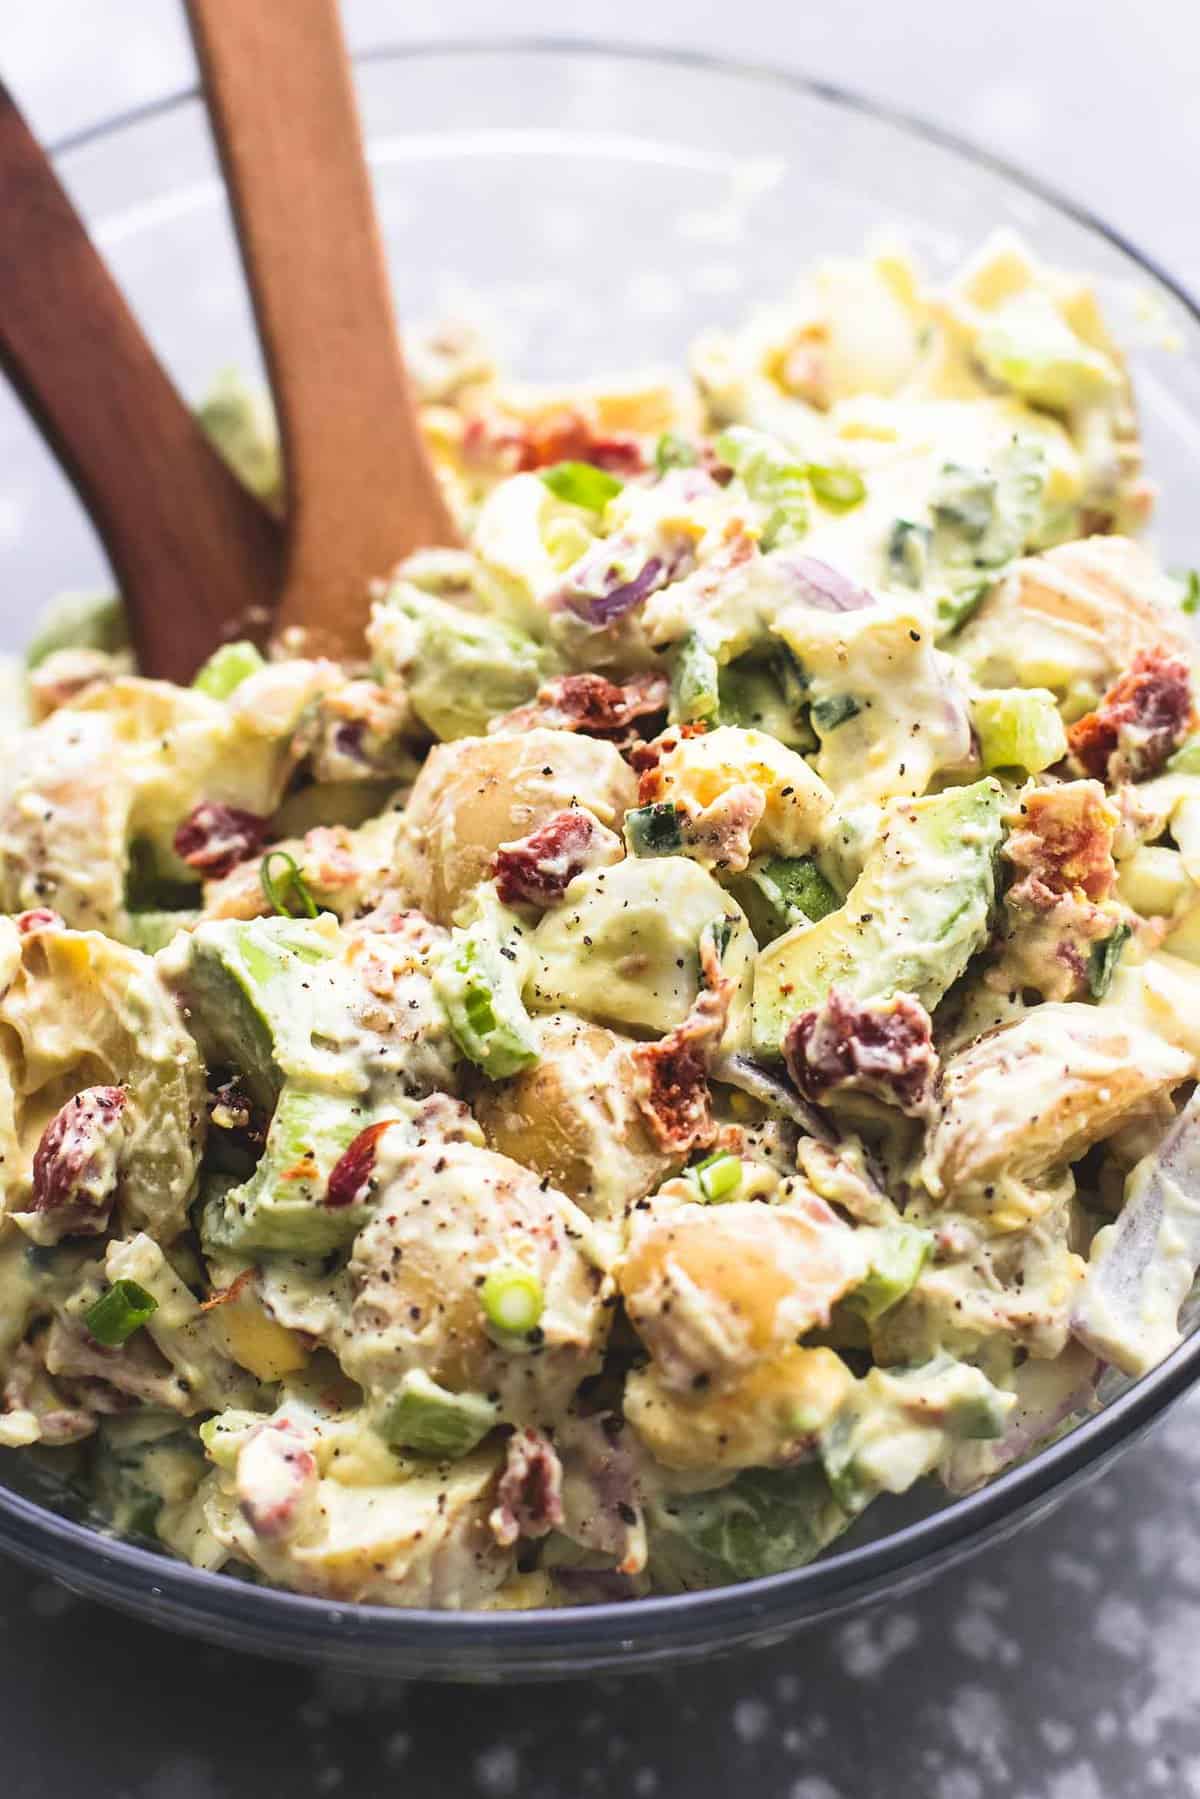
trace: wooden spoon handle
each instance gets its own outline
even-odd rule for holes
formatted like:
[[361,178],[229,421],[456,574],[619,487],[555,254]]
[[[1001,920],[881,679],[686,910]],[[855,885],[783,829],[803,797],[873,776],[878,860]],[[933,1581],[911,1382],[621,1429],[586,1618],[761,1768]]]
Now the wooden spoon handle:
[[400,345],[336,0],[188,0],[188,12],[279,413],[289,509],[286,570],[277,628],[303,628],[305,648],[343,655],[361,654],[369,607],[369,584],[415,548],[455,542],[453,525],[422,442]]
[[265,637],[280,570],[280,530],[227,469],[162,369],[42,150],[4,86],[0,83],[0,212],[4,233],[4,274],[0,289],[0,362],[81,496],[103,543],[126,604],[139,665],[146,674],[187,682],[214,646],[234,635]]

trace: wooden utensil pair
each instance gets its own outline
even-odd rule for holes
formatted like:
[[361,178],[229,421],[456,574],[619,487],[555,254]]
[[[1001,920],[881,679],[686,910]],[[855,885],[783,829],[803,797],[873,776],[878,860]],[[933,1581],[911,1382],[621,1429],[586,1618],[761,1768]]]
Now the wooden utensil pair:
[[0,216],[4,217],[6,270],[0,285],[0,360],[73,481],[96,525],[127,607],[138,663],[145,673],[185,682],[220,641],[287,631],[308,653],[361,654],[370,582],[416,547],[454,542],[453,526],[424,450],[400,348],[336,0],[186,0],[280,423],[287,493],[284,530],[231,476],[160,366],[40,147],[0,84]]

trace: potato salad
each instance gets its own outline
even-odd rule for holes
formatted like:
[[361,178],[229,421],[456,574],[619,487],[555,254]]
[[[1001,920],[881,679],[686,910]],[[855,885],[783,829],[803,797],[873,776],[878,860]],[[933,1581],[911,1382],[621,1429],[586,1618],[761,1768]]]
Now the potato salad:
[[[1141,1376],[1175,1347],[1200,1251],[1200,736],[1190,624],[1200,578],[1163,568],[1138,540],[1152,509],[1128,375],[1090,284],[1003,235],[936,286],[898,248],[818,265],[787,300],[696,342],[679,372],[547,391],[502,379],[472,332],[447,325],[412,346],[425,432],[466,547],[424,552],[380,577],[360,661],[229,642],[182,688],[137,673],[117,598],[60,605],[35,643],[0,771],[0,1450],[37,1457],[82,1496],[97,1527],[151,1543],[200,1567],[346,1603],[530,1609],[741,1582],[810,1561],[879,1500],[930,1478],[961,1495],[1027,1456],[1094,1406],[1103,1370]],[[200,416],[265,505],[287,504],[268,410],[226,376]]]

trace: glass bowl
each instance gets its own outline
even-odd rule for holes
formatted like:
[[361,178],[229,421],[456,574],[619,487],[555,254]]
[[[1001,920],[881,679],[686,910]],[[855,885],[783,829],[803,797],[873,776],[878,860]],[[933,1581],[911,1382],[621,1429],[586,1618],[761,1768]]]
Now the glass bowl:
[[[881,228],[901,234],[933,273],[946,272],[994,226],[1015,227],[1050,261],[1091,271],[1135,367],[1150,462],[1164,489],[1156,530],[1166,560],[1196,560],[1189,508],[1200,483],[1200,312],[1174,281],[1101,224],[1035,181],[921,123],[779,71],[600,45],[537,43],[382,48],[359,59],[359,93],[401,318],[417,322],[464,311],[493,328],[514,371],[553,379],[679,361],[693,332],[787,291],[799,267],[819,252],[855,250]],[[0,1546],[83,1594],[223,1644],[376,1673],[468,1680],[533,1678],[668,1662],[781,1638],[799,1626],[912,1584],[1044,1510],[1133,1441],[1193,1382],[1200,1367],[1200,1339],[1194,1336],[1143,1381],[1117,1383],[1106,1409],[975,1495],[952,1503],[929,1490],[871,1509],[859,1530],[809,1568],[707,1593],[527,1614],[449,1614],[337,1605],[202,1572],[97,1533],[27,1456],[0,1458]],[[58,166],[149,334],[184,390],[197,395],[222,365],[257,366],[253,328],[203,111],[194,94],[183,94],[75,137],[58,148]],[[105,581],[104,560],[68,486],[10,395],[0,399],[0,647],[18,649],[39,606],[55,591]]]

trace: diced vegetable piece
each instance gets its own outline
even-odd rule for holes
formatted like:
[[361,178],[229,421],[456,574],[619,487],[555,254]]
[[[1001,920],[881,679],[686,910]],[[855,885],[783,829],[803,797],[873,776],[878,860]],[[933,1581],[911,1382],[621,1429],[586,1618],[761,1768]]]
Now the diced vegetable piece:
[[484,903],[471,924],[453,929],[449,946],[439,955],[433,970],[433,990],[446,1015],[452,1036],[463,1054],[493,1080],[507,1078],[534,1064],[538,1058],[536,1038],[520,993],[526,958],[517,919],[496,903]]
[[182,909],[178,910],[149,910],[130,914],[123,935],[130,946],[152,956],[172,941],[178,931],[189,929],[199,921],[201,914],[194,910]]
[[870,1266],[866,1277],[846,1298],[846,1304],[870,1323],[881,1317],[902,1299],[913,1288],[932,1252],[933,1240],[929,1232],[907,1224],[880,1227],[872,1245]]
[[497,618],[470,611],[406,582],[397,584],[376,609],[372,625],[372,646],[385,674],[403,683],[416,717],[443,742],[485,734],[490,721],[530,700],[551,668],[547,654],[526,632]]
[[1082,405],[1115,386],[1118,374],[1109,356],[1089,346],[1072,330],[1047,294],[1031,286],[995,309],[980,331],[974,350],[986,372],[1034,404],[1064,411]]
[[590,463],[575,461],[563,461],[539,472],[542,483],[559,499],[595,512],[602,512],[611,500],[622,491],[623,482],[611,473]]
[[756,963],[753,1008],[754,1045],[760,1054],[777,1056],[787,1024],[802,1012],[820,1004],[834,984],[845,987],[855,999],[886,1001],[899,991],[914,994],[930,1013],[985,940],[995,891],[994,857],[1002,835],[1002,789],[991,779],[891,806],[865,867],[844,905],[813,924],[796,926],[760,953]]
[[85,1312],[84,1321],[92,1337],[103,1346],[111,1348],[119,1347],[148,1322],[157,1309],[157,1300],[136,1282],[130,1279],[119,1279],[111,1284],[103,1294]]
[[202,666],[192,681],[193,687],[215,699],[226,700],[243,681],[265,666],[264,659],[254,644],[247,640],[221,645]]
[[1200,774],[1200,732],[1189,737],[1170,758],[1166,765],[1166,772],[1173,774],[1186,774],[1193,775]]
[[480,1302],[486,1318],[495,1330],[506,1336],[523,1336],[536,1329],[544,1312],[545,1298],[542,1283],[535,1272],[517,1263],[502,1263],[489,1271],[480,1290]]
[[263,857],[260,869],[260,882],[263,892],[275,915],[285,917],[318,917],[318,908],[293,856],[282,850],[273,850]]
[[808,464],[807,474],[814,496],[826,509],[840,513],[852,510],[865,500],[867,491],[865,483],[858,471],[847,466],[827,466]]
[[812,1561],[851,1521],[833,1497],[826,1477],[818,1466],[808,1465],[784,1470],[747,1470],[716,1491],[663,1496],[649,1508],[650,1564],[657,1585],[676,1591],[708,1587],[785,1571]]
[[859,703],[852,695],[842,693],[815,700],[811,707],[811,716],[814,727],[823,735],[831,732],[857,715],[861,709]]
[[838,894],[822,873],[812,856],[794,858],[770,857],[753,860],[744,874],[732,883],[733,890],[748,918],[760,946],[769,943],[797,924],[815,923],[837,909],[841,902]]
[[1091,996],[1098,1000],[1103,998],[1111,984],[1116,967],[1125,945],[1132,935],[1132,926],[1122,922],[1107,938],[1093,945],[1088,959],[1088,983]]
[[1053,694],[1044,689],[1014,689],[978,694],[971,706],[972,720],[979,739],[984,770],[1014,768],[1037,774],[1063,758],[1067,751],[1066,734]]
[[637,856],[660,856],[678,852],[682,847],[683,841],[680,810],[671,802],[660,802],[630,810],[625,817],[625,832],[631,853]]
[[285,1074],[300,1079],[319,1079],[329,1060],[313,1040],[320,1032],[323,1002],[335,997],[314,978],[314,970],[336,958],[343,943],[332,917],[314,920],[286,918],[208,921],[170,948],[158,966],[188,1007],[189,1023],[211,1065],[231,1065],[245,1076],[256,1099],[269,1105],[281,1088]]
[[663,432],[658,439],[655,448],[655,467],[660,475],[667,473],[670,469],[695,466],[698,460],[698,453],[694,446],[675,432]]
[[685,638],[676,654],[672,674],[672,696],[671,713],[674,720],[683,723],[715,719],[720,707],[720,671],[716,657],[698,633],[694,632]]
[[130,846],[127,861],[124,892],[125,907],[130,914],[181,911],[197,906],[201,896],[199,882],[183,882],[162,874],[152,845],[142,838],[135,838]]
[[421,1369],[408,1370],[382,1409],[377,1428],[391,1447],[454,1460],[472,1451],[498,1421],[498,1408],[480,1394],[448,1392]]
[[195,412],[198,420],[209,439],[237,476],[254,493],[271,504],[279,502],[283,485],[279,436],[269,396],[261,386],[251,383],[235,368],[227,368],[218,375]]
[[787,445],[770,434],[743,426],[732,426],[716,439],[716,453],[740,478],[750,498],[767,511],[761,539],[764,550],[799,541],[805,534],[809,524],[809,489],[806,466]]
[[703,1200],[711,1204],[722,1203],[737,1198],[743,1177],[743,1165],[739,1156],[719,1152],[704,1159],[688,1171]]
[[200,1232],[207,1246],[241,1253],[248,1250],[277,1250],[320,1255],[351,1241],[370,1212],[365,1203],[333,1206],[326,1203],[330,1175],[345,1151],[373,1119],[357,1100],[287,1084],[280,1095],[259,1163],[247,1181],[216,1194],[204,1207]]
[[834,1497],[849,1515],[857,1515],[880,1491],[902,1493],[934,1468],[957,1440],[1000,1438],[1015,1403],[1015,1395],[996,1387],[981,1370],[942,1353],[922,1365],[898,1369],[874,1367],[857,1384],[823,1437],[820,1457]]
[[928,570],[932,541],[932,532],[929,527],[913,521],[901,518],[896,520],[889,537],[885,555],[887,575],[891,582],[916,590],[923,586]]

